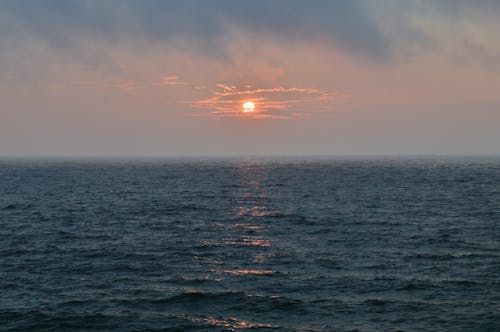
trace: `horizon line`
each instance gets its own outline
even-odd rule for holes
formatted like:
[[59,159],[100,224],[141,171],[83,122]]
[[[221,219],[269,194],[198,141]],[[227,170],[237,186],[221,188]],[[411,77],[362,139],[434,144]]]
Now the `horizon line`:
[[85,159],[115,160],[118,159],[126,160],[133,159],[212,159],[247,159],[251,158],[262,159],[306,159],[351,158],[355,159],[362,158],[485,158],[496,157],[500,158],[500,152],[496,153],[403,153],[343,154],[171,154],[125,155],[63,155],[65,154],[55,155],[0,155],[0,160],[17,159],[61,160],[76,159],[80,160]]

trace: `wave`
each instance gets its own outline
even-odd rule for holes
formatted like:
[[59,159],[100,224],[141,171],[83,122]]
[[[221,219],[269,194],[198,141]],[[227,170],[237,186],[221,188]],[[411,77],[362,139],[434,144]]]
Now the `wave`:
[[1,208],[0,209],[1,210],[14,210],[18,208],[18,205],[14,204],[9,204]]

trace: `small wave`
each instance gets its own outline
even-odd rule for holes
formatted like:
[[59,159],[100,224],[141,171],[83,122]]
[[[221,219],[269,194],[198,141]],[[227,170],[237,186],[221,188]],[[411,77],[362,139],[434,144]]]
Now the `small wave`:
[[479,283],[475,281],[471,280],[459,279],[457,280],[451,279],[447,280],[444,280],[445,283],[457,285],[462,286],[468,286],[470,287],[479,285]]
[[246,229],[255,230],[264,228],[264,226],[257,225],[245,224],[237,224],[233,226],[235,227],[242,228]]
[[229,274],[238,276],[243,275],[271,275],[275,273],[275,271],[269,270],[248,270],[242,269],[244,270],[225,270],[224,272]]
[[260,239],[242,239],[244,240],[236,241],[225,241],[224,244],[229,245],[242,246],[246,246],[265,247],[270,247],[272,243],[268,240]]
[[337,261],[333,259],[329,258],[317,258],[315,259],[314,260],[315,264],[319,265],[323,267],[330,268],[340,268],[342,265]]
[[194,204],[176,205],[172,205],[162,206],[161,204],[157,204],[149,208],[147,207],[142,207],[128,212],[133,215],[143,216],[146,215],[179,215],[184,213],[197,212],[211,212],[215,210],[215,208],[207,207]]
[[281,220],[285,220],[290,221],[295,224],[306,225],[314,225],[315,221],[301,214],[297,214],[293,213],[289,214],[285,213],[273,213],[268,215],[268,217],[269,217]]
[[223,278],[212,276],[207,276],[189,277],[184,276],[180,277],[174,277],[166,279],[168,282],[177,285],[181,285],[194,286],[208,283],[219,282],[223,280]]
[[187,205],[182,205],[176,208],[179,210],[182,211],[213,211],[216,209],[214,208],[191,204],[185,204]]
[[235,301],[240,300],[245,298],[246,296],[244,292],[220,292],[216,293],[206,292],[186,292],[169,297],[165,298],[151,299],[134,299],[131,301],[136,301],[136,300],[160,304],[168,304],[166,303],[175,304],[185,304],[215,302],[224,302],[231,303],[231,301]]
[[382,306],[387,305],[391,302],[388,300],[386,300],[378,298],[371,298],[363,301],[362,303],[370,305],[378,306]]
[[132,308],[140,308],[155,311],[165,308],[191,308],[195,307],[204,308],[211,308],[223,311],[243,312],[264,313],[275,311],[286,313],[290,313],[303,314],[307,312],[307,308],[302,300],[272,295],[250,294],[243,292],[187,292],[165,297],[156,298],[144,297],[132,297],[116,298],[112,300],[117,304]]
[[468,252],[459,252],[455,253],[441,253],[443,254],[435,253],[420,253],[410,254],[405,257],[409,260],[416,259],[434,260],[443,261],[463,258],[479,257],[483,257],[484,255]]
[[[98,313],[79,314],[66,312],[53,312],[37,310],[32,310],[28,311],[0,311],[0,321],[10,322],[5,327],[13,331],[30,331],[53,330],[67,330],[80,329],[83,325],[87,329],[105,329],[110,327],[110,322],[113,322],[117,317],[113,315]],[[23,317],[23,321],[19,321],[19,317]]]
[[[58,230],[57,233],[58,238],[59,236],[59,240],[65,240],[78,239],[82,237],[89,238],[91,238],[87,235],[78,234],[71,232],[62,230]],[[102,236],[97,236],[97,238],[98,238]]]
[[275,329],[279,328],[279,326],[263,323],[256,323],[248,321],[242,320],[232,317],[228,318],[218,319],[210,317],[211,318],[204,318],[203,320],[210,325],[216,327],[222,327],[229,328],[232,332],[236,329]]
[[406,291],[422,290],[423,289],[430,288],[428,287],[424,287],[423,285],[419,285],[414,283],[409,283],[405,285],[397,289],[397,290]]
[[17,208],[18,206],[15,204],[8,204],[8,205],[1,208],[0,210],[13,210]]

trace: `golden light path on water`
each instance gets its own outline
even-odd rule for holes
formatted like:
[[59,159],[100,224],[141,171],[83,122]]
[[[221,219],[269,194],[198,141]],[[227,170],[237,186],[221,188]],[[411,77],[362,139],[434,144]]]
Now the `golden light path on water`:
[[232,317],[225,319],[220,319],[208,318],[204,320],[211,325],[219,327],[224,327],[232,329],[246,329],[267,328],[275,328],[275,326],[268,324],[262,324],[254,323],[247,321],[237,319],[237,318]]
[[[257,163],[242,163],[236,171],[236,179],[234,195],[234,205],[229,209],[226,221],[212,223],[214,238],[201,241],[202,245],[215,246],[226,246],[230,255],[239,254],[242,250],[248,254],[247,260],[243,264],[233,265],[223,257],[207,257],[195,256],[194,258],[200,263],[199,267],[204,269],[208,272],[207,279],[223,283],[229,279],[247,276],[258,278],[265,278],[278,272],[265,267],[267,260],[275,255],[273,251],[273,239],[262,234],[268,226],[262,223],[265,217],[276,214],[276,211],[272,211],[267,203],[269,195],[266,188],[263,184],[267,175],[261,171]],[[218,328],[226,328],[232,331],[243,329],[276,328],[276,326],[262,322],[253,322],[234,317],[208,317],[201,319],[206,323]],[[276,299],[280,297],[276,295],[266,295],[255,293],[245,293],[245,297],[263,297],[271,299]],[[223,231],[224,235],[219,238],[215,237]]]

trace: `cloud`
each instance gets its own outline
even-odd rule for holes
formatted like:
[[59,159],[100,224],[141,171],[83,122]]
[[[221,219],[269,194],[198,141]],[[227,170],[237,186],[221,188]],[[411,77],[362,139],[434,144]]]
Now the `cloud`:
[[157,83],[153,84],[155,85],[166,86],[189,86],[190,84],[186,82],[179,80],[179,77],[177,76],[166,76],[162,78],[161,82]]
[[[212,91],[212,96],[190,103],[193,108],[204,110],[208,112],[197,115],[214,117],[218,118],[227,117],[266,118],[273,119],[290,119],[306,117],[319,112],[327,112],[335,110],[335,105],[347,101],[347,96],[337,93],[324,91],[314,88],[281,87],[267,88],[254,88],[249,85],[245,85],[242,89],[234,85],[222,84],[215,85],[221,90]],[[248,101],[253,102],[256,106],[255,112],[251,113],[242,113],[242,104]]]
[[74,82],[73,85],[78,86],[82,86],[98,88],[107,88],[116,89],[128,92],[133,90],[146,88],[144,85],[139,85],[135,82],[131,80],[125,80],[127,81],[116,82],[116,83],[104,81],[86,81]]
[[277,44],[290,44],[299,47],[319,46],[338,50],[368,60],[383,63],[390,63],[403,56],[425,53],[442,52],[446,55],[456,55],[464,58],[477,56],[488,61],[496,61],[500,45],[493,31],[498,31],[500,18],[500,6],[498,1],[490,0],[469,1],[459,0],[428,1],[358,0],[315,1],[297,0],[272,0],[235,1],[227,0],[199,1],[192,0],[174,1],[145,0],[141,1],[54,0],[21,1],[15,0],[0,1],[0,56],[20,52],[25,55],[46,52],[69,56],[80,62],[93,64],[113,61],[107,57],[110,50],[119,49],[135,52],[139,50],[158,49],[168,53],[173,49],[181,49],[191,52],[203,52],[204,56],[231,61],[231,55],[227,47],[238,31],[257,36]]
[[378,24],[381,33],[391,46],[393,58],[405,61],[409,58],[435,56],[439,56],[460,63],[469,63],[473,62],[488,66],[500,64],[500,42],[496,35],[500,28],[500,2],[493,0],[466,1],[462,0],[443,0],[439,1],[421,0],[419,1],[372,1],[371,16]]
[[219,56],[224,55],[224,45],[235,29],[250,31],[255,34],[265,35],[276,40],[286,40],[297,42],[315,41],[335,45],[359,54],[379,57],[385,54],[386,46],[375,24],[366,16],[355,1],[323,1],[279,0],[271,1],[257,0],[246,2],[225,0],[207,1],[186,0],[182,1],[84,1],[72,0],[62,1],[50,0],[26,1],[7,0],[0,3],[0,10],[11,28],[2,32],[3,38],[7,35],[16,38],[26,34],[43,41],[51,48],[75,55],[88,52],[88,45],[103,44],[114,47],[125,44],[146,45],[163,45],[177,42],[186,43],[212,55]]

